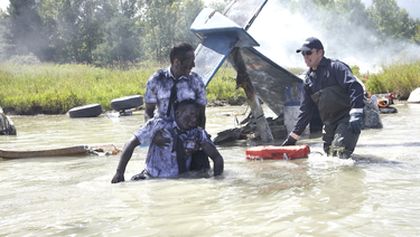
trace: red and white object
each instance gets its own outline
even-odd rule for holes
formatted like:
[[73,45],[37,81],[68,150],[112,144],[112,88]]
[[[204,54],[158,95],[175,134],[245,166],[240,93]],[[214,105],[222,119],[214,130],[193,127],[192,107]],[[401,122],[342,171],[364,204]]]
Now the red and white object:
[[246,158],[249,160],[287,160],[298,159],[303,158],[307,158],[309,153],[310,153],[310,149],[308,145],[294,145],[290,146],[259,146],[248,148],[246,151]]

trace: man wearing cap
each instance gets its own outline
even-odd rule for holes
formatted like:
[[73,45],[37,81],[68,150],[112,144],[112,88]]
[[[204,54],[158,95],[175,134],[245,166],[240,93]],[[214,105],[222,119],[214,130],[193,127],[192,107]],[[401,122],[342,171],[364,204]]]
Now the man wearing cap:
[[323,137],[324,145],[324,151],[329,155],[337,156],[345,159],[350,158],[354,150],[362,128],[363,123],[364,91],[362,86],[353,75],[349,66],[342,62],[324,57],[324,49],[320,40],[310,36],[296,52],[302,54],[306,64],[309,68],[305,75],[304,90],[304,97],[300,107],[300,113],[296,124],[293,130],[285,140],[282,145],[294,145],[310,121],[314,113],[318,110],[324,126],[324,133]]

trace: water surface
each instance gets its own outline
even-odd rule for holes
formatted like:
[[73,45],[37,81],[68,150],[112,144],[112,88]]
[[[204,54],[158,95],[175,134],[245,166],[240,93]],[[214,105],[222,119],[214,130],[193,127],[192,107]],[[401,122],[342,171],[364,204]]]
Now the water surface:
[[[401,104],[397,106],[399,113],[382,115],[384,129],[365,130],[362,134],[356,152],[355,161],[341,161],[323,157],[316,153],[322,151],[320,138],[304,140],[300,143],[309,143],[313,152],[309,158],[291,161],[246,161],[245,156],[245,144],[218,147],[225,160],[225,173],[221,179],[191,179],[153,180],[115,184],[110,183],[118,162],[119,156],[94,156],[39,158],[8,160],[0,160],[0,236],[417,236],[420,231],[420,173],[420,121],[420,104]],[[0,136],[0,147],[11,149],[35,149],[60,147],[69,145],[113,143],[121,148],[143,121],[142,113],[137,113],[133,116],[123,117],[104,116],[86,119],[70,119],[64,115],[50,116],[12,116],[18,131],[17,137]],[[214,136],[218,132],[235,126],[236,118],[240,120],[244,117],[247,107],[208,107],[208,131]],[[136,150],[127,168],[125,179],[129,178],[143,169],[147,149],[143,147]]]

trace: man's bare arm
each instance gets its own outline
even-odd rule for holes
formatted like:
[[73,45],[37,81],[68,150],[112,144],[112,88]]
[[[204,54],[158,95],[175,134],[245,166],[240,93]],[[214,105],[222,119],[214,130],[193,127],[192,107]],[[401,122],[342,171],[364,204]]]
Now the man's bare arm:
[[206,107],[207,106],[200,106],[199,114],[198,125],[200,127],[204,129],[205,129],[206,119],[205,111]]
[[124,175],[126,167],[131,157],[136,146],[140,144],[138,140],[135,136],[133,136],[128,143],[126,143],[123,149],[118,166],[115,174],[112,180],[111,181],[112,183],[116,183],[125,181],[124,179]]
[[224,169],[224,162],[223,158],[214,145],[210,143],[206,142],[202,144],[202,147],[203,149],[212,160],[213,162],[214,176],[217,176],[222,174]]
[[153,118],[154,114],[154,111],[156,107],[156,103],[146,103],[145,105],[145,109],[144,118],[145,122],[152,118]]

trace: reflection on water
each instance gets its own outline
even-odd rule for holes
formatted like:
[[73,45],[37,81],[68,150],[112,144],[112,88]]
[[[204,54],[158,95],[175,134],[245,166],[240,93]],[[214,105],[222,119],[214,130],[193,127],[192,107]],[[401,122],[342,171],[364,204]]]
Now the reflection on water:
[[[110,182],[118,162],[118,156],[102,157],[95,156],[60,158],[56,157],[18,160],[0,160],[0,236],[62,236],[66,235],[79,236],[100,235],[123,236],[333,236],[416,236],[420,230],[418,216],[420,205],[418,198],[420,194],[420,139],[418,135],[420,131],[420,105],[402,105],[398,106],[399,113],[382,115],[384,129],[363,131],[354,161],[343,161],[324,157],[318,154],[322,149],[319,138],[301,141],[310,145],[313,152],[308,159],[288,161],[246,161],[245,156],[245,144],[218,147],[225,160],[225,173],[221,179],[192,179],[150,180],[142,182],[128,182],[112,185]],[[11,149],[29,149],[59,147],[68,145],[112,143],[120,147],[143,122],[143,117],[141,113],[126,117],[102,116],[98,118],[80,119],[70,119],[64,115],[52,116],[12,116],[18,130],[18,137],[0,137],[0,147]],[[217,132],[232,127],[245,116],[246,107],[227,107],[208,108],[208,130],[214,137]],[[126,180],[143,168],[147,150],[143,147],[136,150],[126,172]]]

